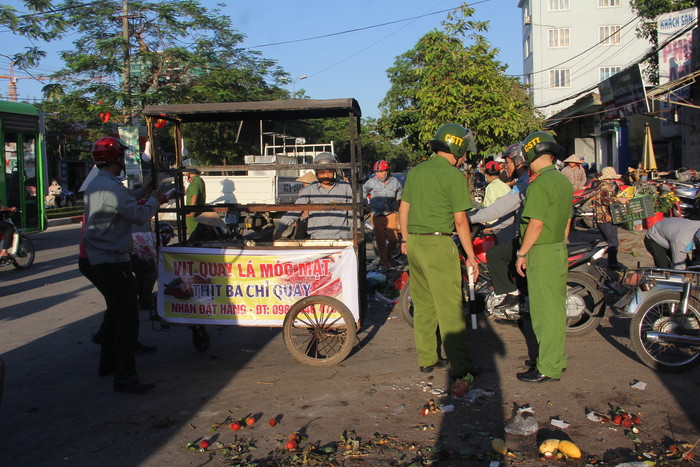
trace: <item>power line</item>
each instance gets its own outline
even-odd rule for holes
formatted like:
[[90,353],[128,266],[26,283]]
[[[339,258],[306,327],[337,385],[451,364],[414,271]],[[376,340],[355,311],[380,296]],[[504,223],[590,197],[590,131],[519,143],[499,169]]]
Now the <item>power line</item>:
[[[657,53],[676,39],[683,35],[697,26],[698,22],[697,17],[694,21],[684,28],[665,40],[662,44],[650,47],[641,57],[625,68],[626,69],[630,68],[633,65],[638,65],[650,58],[652,55]],[[597,89],[599,82],[595,85],[567,97],[560,99],[560,100],[543,105],[537,106],[534,108],[541,109],[562,103],[578,97],[595,89]]]
[[[305,38],[270,43],[247,47],[243,47],[246,49],[255,49],[265,47],[289,44],[320,39],[342,35],[377,28],[408,21],[412,21],[418,19],[443,13],[457,9],[459,6],[451,8],[445,9],[412,17],[397,20],[378,24],[364,27],[351,29],[333,33]],[[470,6],[488,2],[491,0],[483,0],[471,3],[468,5]]]
[[[588,63],[589,67],[576,68],[577,64],[584,60],[590,60],[583,57],[574,64],[570,65],[572,69],[570,79],[573,81],[575,77],[589,73],[596,67],[600,68],[604,64],[610,62],[614,56],[624,56],[623,52],[634,45],[634,42],[628,41],[621,47],[612,46],[595,57],[596,63]],[[531,87],[534,90],[542,90],[550,88],[547,85],[548,81],[548,77],[542,77],[539,85]],[[620,64],[620,68],[623,69],[630,65],[634,60],[628,62],[625,64]],[[628,34],[633,32],[632,30],[628,30],[623,34],[623,38]],[[609,53],[611,57],[605,57],[605,53]],[[577,57],[582,55],[580,53]]]
[[[591,51],[617,33],[613,32],[590,47],[584,50],[578,54],[560,63],[548,68],[542,70],[532,71],[529,75],[539,74],[561,66],[574,59],[586,53]],[[635,17],[627,23],[620,28],[620,31],[628,26],[634,21],[639,19],[639,17]],[[525,74],[520,75],[509,75],[512,76],[525,76]]]

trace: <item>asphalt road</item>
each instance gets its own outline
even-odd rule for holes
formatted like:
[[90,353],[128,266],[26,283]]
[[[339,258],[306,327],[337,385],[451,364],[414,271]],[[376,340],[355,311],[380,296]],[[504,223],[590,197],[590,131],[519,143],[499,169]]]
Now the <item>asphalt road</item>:
[[[168,332],[154,332],[146,315],[142,314],[141,341],[158,347],[158,353],[136,357],[141,380],[157,384],[153,393],[135,395],[112,392],[112,378],[97,376],[99,349],[89,339],[100,323],[103,299],[77,269],[78,225],[64,225],[32,236],[38,252],[36,262],[28,271],[0,268],[0,355],[6,362],[5,392],[0,407],[0,466],[101,466],[228,465],[224,450],[212,453],[186,449],[187,444],[206,438],[225,446],[248,447],[251,440],[258,448],[242,456],[261,465],[292,465],[292,457],[281,447],[292,432],[302,433],[301,449],[315,443],[324,447],[353,431],[363,444],[376,432],[388,436],[385,446],[347,457],[336,454],[336,463],[374,465],[408,462],[435,446],[441,447],[444,460],[437,465],[488,465],[496,456],[490,450],[491,437],[504,437],[509,448],[520,453],[518,465],[542,465],[537,454],[537,441],[548,434],[572,439],[586,455],[596,455],[614,465],[629,458],[636,445],[620,428],[586,419],[586,408],[608,413],[610,404],[642,415],[639,438],[643,445],[667,446],[672,439],[695,443],[700,437],[700,369],[678,375],[658,374],[641,364],[629,349],[628,322],[610,313],[596,332],[567,340],[568,370],[559,383],[530,384],[517,381],[514,373],[525,370],[527,327],[500,324],[480,314],[477,330],[468,331],[473,355],[480,372],[472,394],[483,394],[474,402],[440,393],[447,386],[447,373],[437,371],[431,381],[418,371],[411,328],[386,305],[373,300],[355,351],[343,363],[331,368],[313,368],[299,364],[286,351],[279,329],[210,327],[211,347],[201,354],[193,348],[189,329],[172,326]],[[531,405],[540,430],[537,435],[522,436],[503,433],[515,406]],[[642,233],[623,231],[620,260],[628,266],[650,261],[641,243]],[[225,426],[210,432],[211,425],[250,415],[258,419],[255,425],[235,433]],[[454,405],[454,410],[422,416],[419,411],[432,398],[440,405]],[[570,425],[560,430],[550,423],[555,416]],[[630,386],[636,381],[647,383],[644,391]],[[272,417],[280,422],[272,428],[267,422]],[[592,234],[577,232],[573,239]]]

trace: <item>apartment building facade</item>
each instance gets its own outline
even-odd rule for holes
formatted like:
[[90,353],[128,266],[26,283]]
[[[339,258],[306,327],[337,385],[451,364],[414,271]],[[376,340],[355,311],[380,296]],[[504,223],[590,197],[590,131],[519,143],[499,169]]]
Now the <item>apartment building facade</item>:
[[523,22],[523,64],[524,82],[530,86],[533,103],[547,118],[572,104],[579,97],[587,92],[595,91],[598,83],[631,64],[639,61],[650,48],[649,42],[636,36],[635,30],[640,20],[633,12],[629,0],[519,0]]

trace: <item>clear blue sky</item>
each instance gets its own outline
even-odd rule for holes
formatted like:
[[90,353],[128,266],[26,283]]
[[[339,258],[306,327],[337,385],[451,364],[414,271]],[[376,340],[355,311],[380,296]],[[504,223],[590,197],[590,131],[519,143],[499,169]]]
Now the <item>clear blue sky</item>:
[[[230,16],[234,28],[246,36],[243,46],[260,50],[266,58],[274,59],[294,78],[306,75],[306,79],[296,81],[295,87],[298,93],[302,88],[308,97],[321,99],[353,97],[357,99],[363,111],[363,116],[378,117],[379,111],[377,107],[389,88],[386,70],[392,66],[395,58],[413,47],[421,36],[440,25],[447,13],[429,14],[459,6],[459,0],[356,0],[350,1],[328,0],[250,0],[234,2],[218,2],[214,0],[200,0],[209,8],[215,8],[218,3],[224,3],[220,13]],[[493,46],[501,50],[498,59],[508,66],[508,74],[518,75],[522,73],[522,42],[521,13],[516,0],[477,0],[470,3],[476,10],[475,19],[490,21],[490,29],[486,36]],[[59,44],[38,44],[50,53],[38,68],[30,71],[33,76],[52,72],[62,67],[54,51],[68,49],[74,37],[68,37]],[[19,79],[18,86],[20,98],[40,98],[41,83],[32,79]],[[7,43],[21,47],[21,42],[6,32],[0,32],[0,39],[5,45],[2,53],[12,55]],[[293,41],[337,33],[331,37],[260,47],[266,44]],[[0,56],[0,75],[7,75],[9,60]],[[7,99],[7,79],[0,79],[0,94]],[[22,3],[15,0],[5,2],[23,12]],[[28,73],[15,69],[15,76],[26,77]],[[362,30],[343,34],[336,34],[355,29]],[[287,87],[292,92],[293,87],[290,83]]]

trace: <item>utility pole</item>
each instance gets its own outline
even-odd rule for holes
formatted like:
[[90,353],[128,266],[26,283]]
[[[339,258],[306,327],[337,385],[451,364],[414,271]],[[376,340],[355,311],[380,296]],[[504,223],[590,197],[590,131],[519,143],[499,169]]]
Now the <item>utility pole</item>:
[[124,67],[122,79],[123,83],[124,103],[127,123],[129,120],[131,115],[130,94],[130,39],[128,15],[128,9],[127,0],[122,0],[122,32],[125,43],[124,50]]

